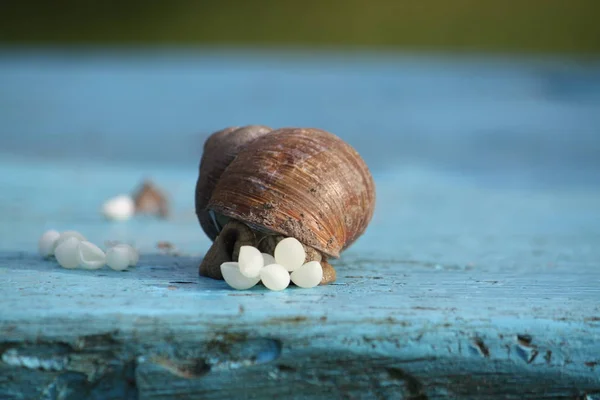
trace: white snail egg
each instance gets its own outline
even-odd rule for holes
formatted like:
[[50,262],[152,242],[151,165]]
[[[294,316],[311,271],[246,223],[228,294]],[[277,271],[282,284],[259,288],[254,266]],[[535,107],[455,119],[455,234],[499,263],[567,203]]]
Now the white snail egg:
[[263,258],[263,264],[264,266],[276,263],[275,258],[271,255],[267,253],[261,253]]
[[139,253],[137,249],[130,245],[125,245],[129,247],[129,251],[130,259],[129,266],[136,266],[139,260]]
[[126,195],[121,195],[110,199],[105,202],[102,207],[102,212],[105,217],[110,220],[127,220],[134,214],[135,210],[135,205],[133,200],[130,196]]
[[131,245],[117,241],[105,241],[105,245],[107,249],[117,246],[122,246],[127,247],[130,255],[130,259],[129,266],[136,266],[139,261],[139,251]]
[[61,233],[59,238],[58,239],[55,244],[55,249],[64,242],[70,238],[75,238],[80,241],[86,241],[86,238],[80,233],[76,231],[65,231]]
[[116,246],[109,248],[106,253],[106,264],[112,269],[118,271],[122,271],[126,269],[129,265],[131,260],[129,248],[123,245],[116,245]]
[[56,259],[60,266],[64,268],[71,269],[76,268],[79,264],[79,246],[80,240],[75,237],[69,237],[56,247],[55,251],[55,255]]
[[245,290],[250,288],[256,285],[260,281],[260,277],[249,278],[243,275],[240,270],[238,262],[225,262],[220,266],[223,277],[226,283],[231,287],[238,290]]
[[295,238],[290,237],[282,240],[276,245],[274,252],[274,257],[277,263],[282,266],[288,271],[293,271],[303,265],[306,257],[306,254],[303,245]]
[[316,261],[310,261],[297,269],[291,273],[291,279],[294,284],[302,288],[311,288],[317,286],[321,282],[323,275],[323,271],[320,262]]
[[60,236],[59,232],[55,230],[47,230],[40,238],[38,244],[38,248],[39,252],[42,257],[47,257],[53,255],[56,247],[56,243]]
[[260,271],[264,265],[264,260],[262,255],[260,251],[256,248],[252,246],[241,246],[240,248],[238,260],[239,268],[241,274],[249,278],[255,278],[259,277]]
[[79,265],[84,269],[92,270],[101,268],[106,262],[106,256],[104,252],[97,246],[92,243],[85,241],[79,243],[78,249]]
[[290,280],[290,275],[286,268],[281,265],[277,264],[271,264],[262,268],[260,272],[260,278],[265,286],[269,289],[273,291],[279,291],[283,290],[289,286]]

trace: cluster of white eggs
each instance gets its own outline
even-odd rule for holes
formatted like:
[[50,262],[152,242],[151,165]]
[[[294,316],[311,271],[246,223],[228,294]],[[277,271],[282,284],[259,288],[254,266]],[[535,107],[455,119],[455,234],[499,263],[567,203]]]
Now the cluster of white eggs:
[[256,285],[261,281],[266,288],[275,291],[281,291],[288,287],[291,282],[302,288],[311,288],[317,286],[322,280],[323,272],[320,262],[312,261],[305,263],[306,253],[301,243],[296,238],[285,238],[278,243],[274,251],[274,255],[263,253],[253,246],[241,246],[237,262],[226,262],[221,265],[221,271],[224,279],[228,285],[237,290],[246,290]]
[[84,236],[78,232],[74,231],[66,231],[61,233],[55,230],[48,230],[41,237],[38,244],[39,254],[46,258],[54,256],[61,267],[69,269],[80,268],[90,270],[95,270],[107,265],[113,270],[122,271],[126,269],[130,266],[135,266],[139,259],[139,255],[136,249],[127,244],[116,244],[108,247],[105,252],[94,244],[86,240]]

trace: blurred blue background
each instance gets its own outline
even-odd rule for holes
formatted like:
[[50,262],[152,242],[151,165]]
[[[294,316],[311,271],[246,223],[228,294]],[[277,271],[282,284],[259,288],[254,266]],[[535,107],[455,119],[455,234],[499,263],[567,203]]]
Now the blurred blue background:
[[473,175],[489,174],[503,183],[535,185],[600,183],[600,63],[561,58],[544,58],[464,55],[459,57],[412,54],[381,53],[349,54],[332,52],[270,51],[245,49],[221,51],[193,48],[185,50],[68,50],[4,51],[0,57],[0,152],[7,154],[64,159],[105,160],[112,163],[161,163],[196,168],[206,135],[230,125],[263,124],[274,127],[293,126],[319,127],[337,133],[356,147],[375,171],[414,165]]

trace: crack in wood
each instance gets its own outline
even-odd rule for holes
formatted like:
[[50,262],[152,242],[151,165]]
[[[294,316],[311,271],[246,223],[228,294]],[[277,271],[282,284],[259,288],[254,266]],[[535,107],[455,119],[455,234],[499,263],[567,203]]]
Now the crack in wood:
[[478,337],[474,337],[473,339],[473,343],[477,352],[483,356],[487,358],[491,357],[490,356],[490,351],[488,347],[485,343],[482,338]]
[[404,370],[400,368],[394,367],[385,368],[391,378],[397,380],[403,381],[407,390],[409,393],[407,400],[427,400],[428,398],[425,393],[423,385],[419,379],[408,373]]

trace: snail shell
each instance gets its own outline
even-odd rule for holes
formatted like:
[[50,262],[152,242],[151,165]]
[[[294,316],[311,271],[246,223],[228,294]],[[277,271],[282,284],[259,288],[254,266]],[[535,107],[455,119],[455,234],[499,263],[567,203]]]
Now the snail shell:
[[196,213],[200,223],[204,231],[211,240],[215,240],[220,230],[214,222],[210,212],[206,208],[216,185],[220,179],[221,175],[240,151],[251,142],[271,131],[269,127],[257,125],[252,125],[244,127],[229,127],[214,133],[207,139],[204,145],[204,149],[199,168],[199,177],[197,181],[195,193],[195,203]]
[[133,197],[135,208],[135,212],[139,214],[152,214],[157,215],[162,218],[166,218],[169,213],[169,206],[167,198],[163,192],[155,184],[150,181],[146,180],[142,184]]
[[[223,130],[209,138],[206,145],[196,192],[196,204],[198,216],[205,231],[213,240],[218,232],[218,224],[211,225],[210,212],[242,222],[259,232],[273,233],[296,238],[305,245],[310,246],[329,256],[339,257],[341,251],[350,246],[365,230],[373,215],[375,202],[375,189],[373,179],[364,161],[352,147],[338,137],[324,130],[308,128],[287,128],[271,131],[264,127],[253,127],[241,132],[237,130]],[[215,162],[213,152],[226,153],[227,157]],[[248,141],[237,136],[248,135]]]

